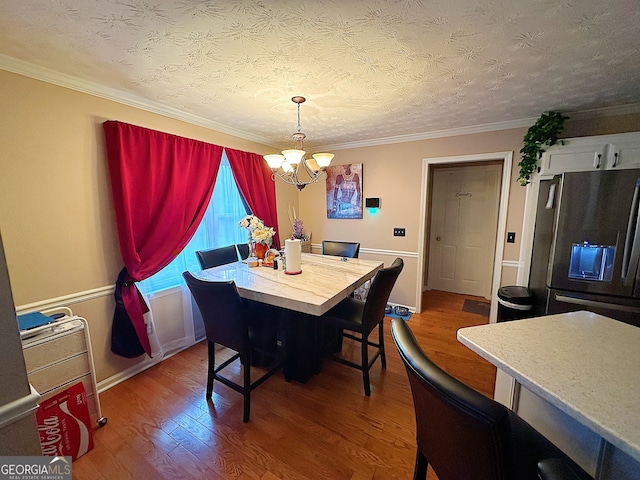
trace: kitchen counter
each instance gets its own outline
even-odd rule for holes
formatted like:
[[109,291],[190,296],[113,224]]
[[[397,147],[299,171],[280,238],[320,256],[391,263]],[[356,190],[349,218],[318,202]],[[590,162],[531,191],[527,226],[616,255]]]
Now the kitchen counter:
[[[601,456],[604,449],[618,449],[638,464],[631,467],[634,472],[640,463],[640,328],[635,327],[591,312],[580,311],[568,313],[459,329],[457,337],[459,341],[515,379],[517,383],[589,429],[603,440],[598,450]],[[595,468],[603,462],[600,457]]]

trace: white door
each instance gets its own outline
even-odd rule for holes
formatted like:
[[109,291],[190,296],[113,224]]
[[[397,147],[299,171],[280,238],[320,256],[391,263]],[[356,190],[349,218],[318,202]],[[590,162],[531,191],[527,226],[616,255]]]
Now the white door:
[[464,294],[491,298],[491,285],[495,249],[499,201],[499,193],[502,169],[502,165],[492,165],[434,168],[431,207],[431,222],[429,248],[428,288]]

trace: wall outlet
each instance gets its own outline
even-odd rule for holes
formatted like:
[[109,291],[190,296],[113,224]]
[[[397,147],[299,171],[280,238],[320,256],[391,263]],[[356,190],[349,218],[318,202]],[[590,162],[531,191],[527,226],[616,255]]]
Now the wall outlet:
[[405,228],[395,227],[394,227],[393,231],[393,235],[396,236],[405,236]]
[[507,235],[507,243],[515,243],[515,239],[516,233],[514,232],[508,232]]

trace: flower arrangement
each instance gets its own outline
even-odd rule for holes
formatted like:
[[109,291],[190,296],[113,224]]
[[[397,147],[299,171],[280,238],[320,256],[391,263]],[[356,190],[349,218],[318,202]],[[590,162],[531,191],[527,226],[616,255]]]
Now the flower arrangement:
[[303,226],[303,221],[299,219],[294,219],[293,222],[293,232],[292,236],[295,240],[296,239],[306,240],[306,237],[303,232],[304,224]]
[[254,215],[246,215],[239,223],[239,227],[244,228],[248,231],[249,242],[255,242],[264,244],[270,246],[274,235],[275,235],[275,230],[271,227],[266,227],[261,219]]
[[270,227],[264,227],[253,230],[252,234],[252,239],[257,242],[265,244],[269,246],[271,245],[273,236],[275,235],[275,230]]
[[310,235],[306,235],[303,233],[304,225],[303,221],[296,217],[295,209],[290,207],[288,212],[291,224],[292,224],[293,232],[291,236],[292,239],[299,239],[303,241],[310,241]]

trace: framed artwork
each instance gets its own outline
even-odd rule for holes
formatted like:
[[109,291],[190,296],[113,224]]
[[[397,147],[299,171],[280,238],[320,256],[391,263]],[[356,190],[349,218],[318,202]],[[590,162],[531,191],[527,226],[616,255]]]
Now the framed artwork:
[[326,192],[327,218],[344,219],[363,219],[362,180],[362,163],[357,164],[334,165],[327,167]]

